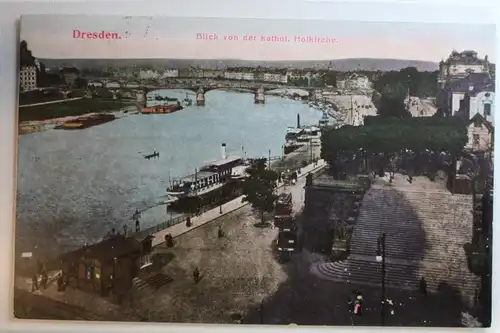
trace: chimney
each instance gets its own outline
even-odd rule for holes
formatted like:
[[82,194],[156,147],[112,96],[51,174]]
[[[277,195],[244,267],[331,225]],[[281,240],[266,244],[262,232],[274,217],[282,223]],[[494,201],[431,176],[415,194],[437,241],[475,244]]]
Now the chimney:
[[300,128],[300,114],[297,114],[297,128]]
[[226,144],[224,143],[222,143],[221,148],[221,152],[222,158],[224,161],[227,157],[226,148]]

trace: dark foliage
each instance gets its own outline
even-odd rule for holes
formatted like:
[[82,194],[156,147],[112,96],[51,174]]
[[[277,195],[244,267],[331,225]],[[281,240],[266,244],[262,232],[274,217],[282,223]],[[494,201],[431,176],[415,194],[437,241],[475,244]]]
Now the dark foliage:
[[27,42],[25,41],[21,41],[20,44],[20,67],[35,66],[35,58],[32,54],[32,53],[28,48]]
[[245,200],[249,202],[254,209],[258,210],[261,214],[261,219],[263,223],[263,216],[264,212],[271,212],[274,208],[274,202],[276,198],[276,193],[278,174],[274,171],[267,168],[266,163],[266,159],[256,159],[247,170],[249,176],[246,180],[243,187],[243,192],[245,196]]
[[358,127],[350,126],[327,130],[322,134],[322,158],[330,162],[336,161],[339,155],[361,152],[378,153],[388,153],[399,152],[404,149],[409,149],[416,152],[421,152],[427,149],[438,151],[444,150],[457,154],[465,145],[467,141],[467,134],[465,125],[457,120],[451,120],[436,118],[408,118],[402,119],[394,118],[375,120],[375,118],[368,118],[367,125]]
[[399,85],[403,86],[405,95],[409,88],[410,96],[423,97],[435,97],[437,93],[437,79],[438,71],[432,72],[420,72],[414,67],[409,67],[399,70],[401,71],[393,71],[385,73],[377,79],[374,86],[375,90],[383,93],[387,86],[393,87]]

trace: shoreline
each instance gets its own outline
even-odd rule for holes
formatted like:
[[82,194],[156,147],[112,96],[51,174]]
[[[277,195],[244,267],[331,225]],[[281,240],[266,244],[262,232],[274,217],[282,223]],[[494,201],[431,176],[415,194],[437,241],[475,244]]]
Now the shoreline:
[[[310,160],[310,149],[309,144],[300,148],[296,151],[284,156],[282,159],[273,161],[271,163],[271,169],[280,169],[279,171],[283,172],[283,169],[294,170],[302,169],[314,164]],[[138,234],[151,232],[153,230],[165,230],[160,226],[164,225],[168,225],[169,220],[170,221],[176,220],[181,221],[169,226],[168,228],[184,222],[189,213],[177,213],[177,215],[171,219],[168,219],[146,228],[140,231]],[[146,213],[148,210],[153,209],[159,206],[166,206],[167,204],[163,202],[159,202],[158,204],[138,212],[141,213]],[[320,160],[320,152],[316,151],[321,148],[316,146],[313,156],[315,160]],[[231,202],[241,200],[241,196],[237,198],[231,199],[221,205],[230,205]],[[214,209],[218,210],[218,206],[214,208],[205,210],[200,216]],[[307,166],[302,165],[303,161],[307,161]]]
[[85,117],[107,113],[116,115],[123,112],[123,110],[128,110],[130,113],[130,105],[121,110],[115,110],[96,112],[91,112],[75,116],[71,116],[59,117],[49,119],[41,120],[37,120],[23,121],[19,123],[18,130],[19,128],[18,134],[21,135],[34,133],[43,132],[52,128],[51,125],[55,126],[63,124],[65,122],[79,119],[80,118]]

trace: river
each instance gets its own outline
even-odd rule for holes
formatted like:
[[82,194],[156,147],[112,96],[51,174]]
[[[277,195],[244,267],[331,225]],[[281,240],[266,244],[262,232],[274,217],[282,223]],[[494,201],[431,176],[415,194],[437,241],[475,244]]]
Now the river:
[[[161,223],[170,216],[165,207],[157,205],[163,199],[171,177],[180,177],[192,173],[199,165],[221,158],[221,143],[226,143],[228,153],[251,156],[267,156],[270,148],[272,156],[281,155],[287,127],[296,125],[296,115],[300,113],[302,125],[317,124],[322,112],[309,108],[307,104],[274,96],[266,96],[266,105],[254,105],[252,94],[221,91],[208,91],[204,107],[190,106],[176,113],[165,115],[124,114],[117,120],[87,129],[74,131],[52,130],[19,136],[19,147],[17,201],[16,251],[31,251],[35,245],[39,248],[66,248],[100,240],[112,227],[121,230],[124,222],[133,228],[132,217],[136,209],[144,212],[140,222],[142,228]],[[179,90],[156,91],[159,95],[184,99],[187,91]],[[160,158],[148,160],[142,156],[155,151],[160,153]],[[189,92],[194,101],[194,92]]]

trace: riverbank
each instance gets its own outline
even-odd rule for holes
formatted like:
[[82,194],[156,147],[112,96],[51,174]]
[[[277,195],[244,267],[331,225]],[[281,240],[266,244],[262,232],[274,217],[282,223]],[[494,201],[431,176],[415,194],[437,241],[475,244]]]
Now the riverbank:
[[97,115],[104,112],[115,114],[116,116],[121,114],[124,111],[122,110],[131,111],[135,110],[135,106],[129,106],[121,110],[101,110],[100,112],[96,112],[84,113],[79,115],[75,115],[59,117],[42,120],[23,121],[19,123],[19,130],[18,134],[20,135],[45,131],[54,127],[62,124],[68,121],[76,120],[82,117],[87,117]]
[[72,101],[80,100],[84,98],[85,97],[74,97],[76,98],[71,98],[65,99],[42,102],[30,104],[19,105],[19,108],[35,107],[36,106],[53,104],[64,103]]
[[[320,159],[321,146],[315,146],[311,149],[309,145],[300,148],[296,151],[283,157],[283,159],[271,162],[271,168],[281,172],[287,171],[300,170],[300,175],[312,171],[322,166],[321,162],[317,162],[317,164],[311,163],[311,159],[316,161]],[[142,230],[139,234],[144,237],[149,234],[155,234],[154,244],[163,242],[164,237],[166,233],[171,233],[177,235],[177,230],[184,230],[187,214],[179,214],[173,218]],[[244,206],[241,201],[241,196],[212,209],[208,209],[197,216],[192,217],[193,228],[199,226],[202,220],[202,224],[207,223],[207,215],[212,219],[217,218],[227,213]],[[143,216],[148,214],[148,211],[158,209],[166,204],[163,203],[138,212]],[[283,187],[283,184],[278,185]]]
[[[216,208],[212,209],[192,218],[191,219],[192,226],[188,228],[182,219],[182,222],[165,228],[151,234],[154,236],[153,241],[153,246],[158,246],[164,243],[165,235],[170,234],[174,237],[177,237],[201,226],[211,222],[230,213],[234,212],[249,204],[243,201],[244,196],[240,196]],[[322,160],[320,160],[315,163],[309,164],[304,166],[299,169],[300,171],[299,178],[305,177],[309,173],[315,172],[324,168],[327,164]],[[278,192],[283,192],[284,183],[280,183],[278,186]]]
[[[77,289],[68,289],[63,293],[57,292],[55,284],[47,289],[36,293],[45,299],[50,299],[64,303],[69,308],[78,307],[83,310],[80,315],[75,312],[64,314],[64,319],[110,320],[137,321],[139,317],[147,321],[180,322],[231,323],[233,314],[246,312],[260,301],[273,295],[286,280],[286,275],[282,267],[277,261],[271,246],[277,234],[277,229],[256,227],[261,217],[254,213],[248,204],[234,200],[233,207],[223,206],[224,214],[220,215],[219,208],[191,220],[194,226],[187,228],[184,223],[155,234],[154,243],[156,253],[171,258],[161,270],[161,274],[171,277],[173,281],[160,287],[149,286],[145,280],[138,280],[129,296],[121,306],[112,303],[107,299],[85,293]],[[306,174],[324,167],[324,161],[303,167],[298,184],[285,188],[294,195],[294,212],[299,214],[303,205],[303,188]],[[163,241],[165,233],[171,233],[175,238],[175,248],[166,248]],[[203,278],[199,284],[194,285],[191,276],[194,267],[199,267]],[[19,277],[16,281],[18,288],[29,291],[30,285],[28,278],[23,284]],[[217,235],[219,226],[226,235],[221,240]],[[286,190],[282,183],[278,191]],[[33,313],[31,319],[37,318],[38,313]]]
[[119,100],[91,99],[85,98],[58,103],[48,103],[38,104],[34,106],[27,106],[19,108],[19,122],[26,125],[30,122],[44,121],[71,116],[80,116],[97,112],[109,112],[113,110],[118,110],[127,106],[133,105],[133,103]]
[[[132,112],[120,114],[120,119],[82,131],[50,131],[19,136],[19,160],[18,165],[16,247],[17,252],[47,253],[47,257],[71,250],[85,243],[92,244],[98,242],[113,228],[120,231],[126,222],[130,230],[136,229],[132,217],[136,210],[142,211],[140,222],[141,230],[168,220],[170,216],[164,205],[158,206],[159,201],[165,200],[166,189],[170,179],[185,176],[197,167],[219,158],[221,141],[226,143],[229,154],[256,157],[267,157],[270,148],[272,156],[280,155],[287,127],[296,124],[296,114],[300,115],[303,124],[316,124],[321,115],[304,104],[272,98],[274,102],[256,106],[247,95],[211,90],[207,104],[203,107],[194,107],[168,115],[140,116]],[[160,158],[147,160],[144,156],[155,151],[159,152]],[[178,98],[184,98],[185,92],[176,91]],[[42,189],[43,195],[37,195]]]

